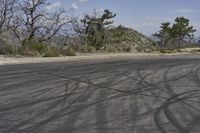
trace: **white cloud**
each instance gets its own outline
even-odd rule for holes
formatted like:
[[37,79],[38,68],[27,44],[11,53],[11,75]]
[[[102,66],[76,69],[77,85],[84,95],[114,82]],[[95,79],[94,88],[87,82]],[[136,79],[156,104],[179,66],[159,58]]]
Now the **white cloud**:
[[145,26],[155,26],[155,23],[151,22],[153,21],[149,21],[147,22],[143,22],[142,25]]
[[80,4],[83,3],[90,1],[88,0],[76,0],[73,4],[72,2],[71,8],[75,10],[78,9]]
[[74,9],[78,9],[78,7],[77,3],[73,3],[71,7]]
[[57,2],[52,4],[48,6],[47,5],[47,10],[52,10],[61,6],[61,2]]
[[78,2],[82,2],[82,3],[90,1],[88,0],[78,0]]
[[200,27],[200,23],[196,22],[192,23],[191,24],[191,25],[196,27]]
[[175,12],[180,13],[194,13],[195,11],[196,10],[188,9],[182,9],[178,10],[175,10]]
[[174,18],[168,17],[158,17],[146,16],[141,17],[146,21],[153,21],[160,22],[169,21],[173,21]]
[[178,10],[166,11],[164,12],[166,13],[195,13],[196,11],[192,9],[176,9]]

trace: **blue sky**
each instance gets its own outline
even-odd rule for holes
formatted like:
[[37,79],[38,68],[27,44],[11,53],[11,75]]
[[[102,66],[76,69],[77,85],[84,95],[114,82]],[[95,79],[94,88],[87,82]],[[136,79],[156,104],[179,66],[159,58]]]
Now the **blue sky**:
[[48,8],[53,10],[54,9],[63,8],[66,10],[73,9],[75,17],[76,16],[80,16],[80,17],[87,13],[91,13],[94,9],[102,10],[103,9],[108,9],[117,14],[116,18],[115,19],[115,25],[117,25],[122,24],[122,25],[130,27],[141,32],[146,35],[150,35],[154,33],[159,30],[160,24],[162,22],[173,22],[176,17],[183,16],[189,18],[191,21],[191,25],[193,25],[198,31],[195,36],[200,36],[200,0],[48,0],[51,4],[52,5]]

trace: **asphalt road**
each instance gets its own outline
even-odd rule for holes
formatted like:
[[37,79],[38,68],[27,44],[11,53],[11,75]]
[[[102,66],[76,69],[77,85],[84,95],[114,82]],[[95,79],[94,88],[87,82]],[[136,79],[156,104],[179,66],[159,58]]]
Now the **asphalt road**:
[[158,57],[150,57],[147,59],[136,59],[132,58],[99,60],[100,61],[84,61],[36,64],[14,65],[0,66],[0,133],[200,133],[200,55],[182,55],[184,56]]

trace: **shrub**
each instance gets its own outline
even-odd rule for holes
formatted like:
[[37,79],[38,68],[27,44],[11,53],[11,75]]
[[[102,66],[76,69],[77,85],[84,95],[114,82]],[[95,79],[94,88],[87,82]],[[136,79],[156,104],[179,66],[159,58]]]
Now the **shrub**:
[[69,56],[76,56],[76,53],[74,49],[73,48],[69,48],[64,51],[64,55]]
[[92,46],[87,46],[87,51],[90,53],[95,53],[96,52],[96,48]]
[[5,55],[12,55],[10,54],[14,55],[18,54],[18,47],[16,46],[10,45],[12,44],[8,44],[5,42],[1,42],[0,45],[0,54]]
[[164,49],[160,49],[160,53],[171,53],[176,52],[174,50]]
[[176,51],[181,53],[182,52],[181,49],[176,49],[178,50]]
[[22,50],[24,54],[32,53],[35,54],[33,53],[38,54],[43,54],[48,48],[48,46],[47,45],[42,43],[38,41],[33,39],[34,40],[23,40],[22,43]]
[[61,54],[61,52],[59,51],[60,50],[54,47],[50,46],[51,47],[48,47],[46,51],[44,53],[43,57],[59,57]]
[[106,45],[105,51],[108,52],[114,52],[114,53],[119,51],[116,49],[116,48],[109,45],[107,47]]
[[77,51],[85,53],[95,53],[96,52],[96,48],[90,45],[82,45],[78,47],[77,50]]
[[122,51],[123,52],[132,52],[133,51],[133,47],[129,46],[127,46],[123,48]]
[[47,46],[47,45],[39,43],[35,43],[37,44],[34,44],[30,47],[31,49],[39,52],[40,53],[46,52],[44,51],[49,48]]

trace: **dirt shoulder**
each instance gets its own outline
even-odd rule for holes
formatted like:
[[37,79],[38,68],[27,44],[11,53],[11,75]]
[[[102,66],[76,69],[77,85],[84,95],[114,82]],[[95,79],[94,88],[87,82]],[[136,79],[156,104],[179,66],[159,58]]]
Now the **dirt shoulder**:
[[119,58],[145,58],[158,57],[162,56],[167,57],[182,55],[189,55],[189,53],[176,53],[170,54],[152,53],[139,53],[135,54],[131,53],[100,53],[98,54],[80,54],[76,56],[60,57],[50,57],[46,58],[40,57],[22,57],[18,58],[14,57],[6,57],[1,55],[0,58],[0,65],[4,65],[19,64],[39,63],[56,62],[63,62],[74,61],[85,60],[102,59]]

